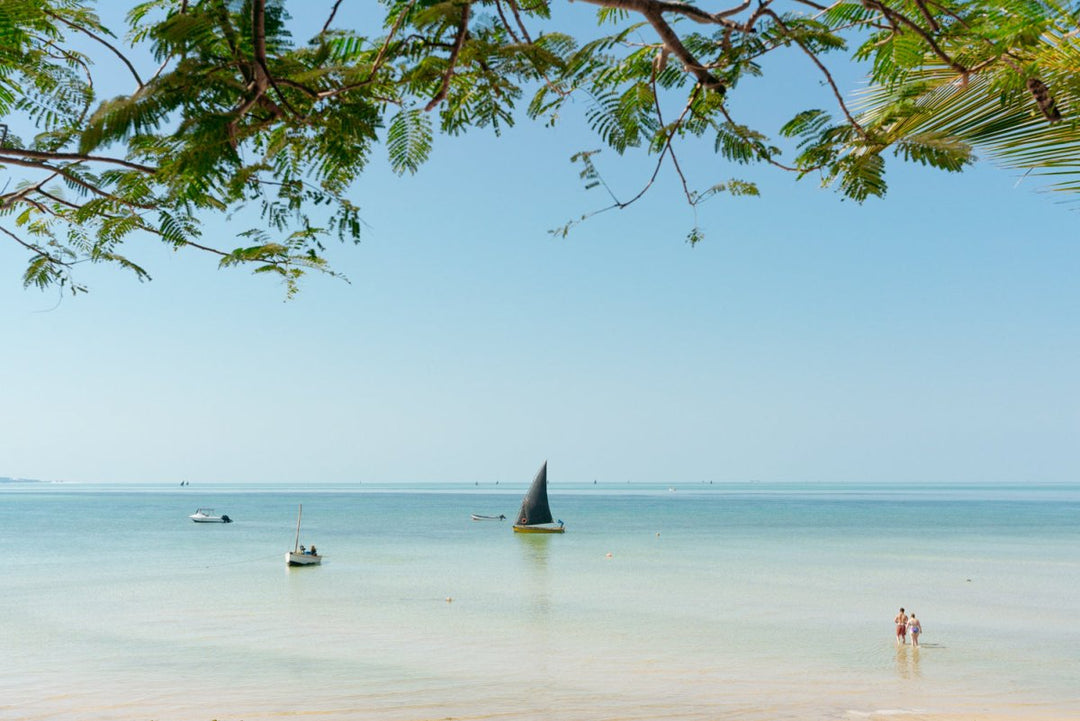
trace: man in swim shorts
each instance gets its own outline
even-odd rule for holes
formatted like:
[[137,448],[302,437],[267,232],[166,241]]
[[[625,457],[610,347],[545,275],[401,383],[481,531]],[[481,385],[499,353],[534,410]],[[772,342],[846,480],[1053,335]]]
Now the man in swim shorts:
[[902,606],[894,620],[896,627],[896,639],[897,645],[902,645],[906,643],[906,638],[908,618]]

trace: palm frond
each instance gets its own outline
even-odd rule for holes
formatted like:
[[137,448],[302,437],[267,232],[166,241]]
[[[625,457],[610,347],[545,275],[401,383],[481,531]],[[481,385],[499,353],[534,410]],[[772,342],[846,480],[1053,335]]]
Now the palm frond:
[[[1047,178],[1050,189],[1075,193],[1080,187],[1080,86],[1074,69],[1080,66],[1080,43],[1076,38],[1075,20],[1064,7],[1048,18],[1046,13],[1055,11],[1052,3],[1041,4],[1044,15],[1037,15],[1029,3],[1019,2],[1010,25],[996,28],[1009,52],[985,62],[982,68],[965,76],[939,62],[925,57],[920,67],[886,78],[878,76],[879,83],[866,90],[860,102],[860,120],[883,145],[890,145],[903,157],[952,171],[972,161],[975,152],[1004,167]],[[964,147],[971,148],[965,160]]]

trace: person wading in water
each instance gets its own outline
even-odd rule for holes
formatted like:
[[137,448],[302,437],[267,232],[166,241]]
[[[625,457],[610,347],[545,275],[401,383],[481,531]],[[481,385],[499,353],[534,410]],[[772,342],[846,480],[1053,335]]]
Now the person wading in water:
[[898,646],[906,643],[907,624],[908,618],[902,606],[894,620],[896,627],[896,642]]

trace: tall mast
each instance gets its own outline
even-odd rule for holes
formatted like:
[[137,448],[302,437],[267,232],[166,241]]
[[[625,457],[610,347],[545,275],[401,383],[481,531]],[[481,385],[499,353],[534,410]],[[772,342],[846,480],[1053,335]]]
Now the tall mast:
[[302,512],[302,504],[299,504],[298,517],[296,532],[296,539],[294,545],[294,553],[298,552],[299,548],[299,537],[300,527]]

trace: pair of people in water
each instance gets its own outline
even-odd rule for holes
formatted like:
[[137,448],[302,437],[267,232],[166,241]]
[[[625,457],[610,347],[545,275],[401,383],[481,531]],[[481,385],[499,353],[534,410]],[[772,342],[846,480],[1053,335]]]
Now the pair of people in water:
[[912,647],[919,647],[919,637],[922,631],[922,625],[913,611],[909,617],[902,606],[894,619],[894,623],[896,627],[896,642],[898,646],[906,643],[906,637],[910,634]]

